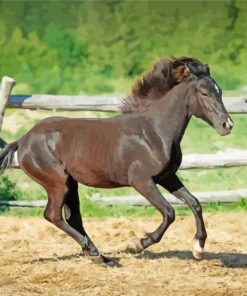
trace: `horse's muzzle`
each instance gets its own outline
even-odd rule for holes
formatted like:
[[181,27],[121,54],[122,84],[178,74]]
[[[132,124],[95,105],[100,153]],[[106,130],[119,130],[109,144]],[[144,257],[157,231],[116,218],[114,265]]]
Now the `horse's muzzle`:
[[227,130],[231,131],[232,127],[233,129],[233,122],[232,121],[228,116],[227,121],[226,120],[223,124],[223,128]]
[[222,136],[230,134],[231,131],[234,125],[231,119],[228,117],[226,121],[223,122],[222,126],[218,131]]

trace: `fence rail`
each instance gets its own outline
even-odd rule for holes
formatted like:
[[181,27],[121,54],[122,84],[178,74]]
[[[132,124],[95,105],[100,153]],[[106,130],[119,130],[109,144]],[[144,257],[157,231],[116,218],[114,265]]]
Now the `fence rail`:
[[[121,102],[121,96],[103,95],[98,96],[78,95],[72,96],[56,95],[52,95],[34,94],[32,95],[11,95],[8,102],[7,107],[16,108],[29,109],[64,110],[69,110],[74,111],[78,110],[101,111],[111,111],[115,112],[119,111],[119,106]],[[247,105],[246,108],[247,111]]]
[[[54,95],[50,95],[35,94],[31,95],[14,95],[10,96],[7,106],[12,108],[35,109],[46,109],[69,110],[79,110],[102,111],[111,111],[115,112],[119,111],[119,107],[121,103],[123,96],[117,95],[119,96],[106,95],[96,96],[80,95],[74,96]],[[224,97],[223,100],[226,107],[229,113],[247,113],[247,99],[239,97]]]
[[[239,199],[247,197],[247,189],[240,189],[238,190],[227,191],[205,192],[197,192],[191,193],[196,196],[201,203],[216,202],[221,201],[219,202],[229,203],[237,201]],[[123,196],[119,196],[103,197],[96,193],[92,198],[92,202],[99,203],[109,205],[121,205],[144,206],[150,206],[150,204],[143,196],[139,195]],[[0,200],[0,206],[19,207],[42,207],[46,206],[47,200],[19,201],[4,201]],[[164,196],[168,202],[175,205],[180,205],[184,203],[170,194],[164,194]]]
[[[192,193],[201,203],[216,202],[221,201],[219,202],[229,203],[237,201],[239,199],[247,197],[247,189],[240,189],[236,190],[228,191],[204,192],[196,192]],[[150,204],[142,195],[122,196],[103,197],[96,195],[91,198],[93,202],[101,203],[109,205],[121,205],[146,206],[150,206]],[[170,194],[164,194],[164,198],[165,197],[169,203],[174,204],[180,205],[184,203]]]

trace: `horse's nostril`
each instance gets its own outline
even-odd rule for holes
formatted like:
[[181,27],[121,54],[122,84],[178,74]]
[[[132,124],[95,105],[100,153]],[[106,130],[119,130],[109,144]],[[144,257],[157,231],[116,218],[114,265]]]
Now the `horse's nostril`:
[[233,124],[231,124],[227,121],[226,121],[222,124],[225,129],[230,130],[233,128]]
[[224,122],[223,124],[223,128],[227,129],[228,130],[232,128],[232,127],[228,122]]

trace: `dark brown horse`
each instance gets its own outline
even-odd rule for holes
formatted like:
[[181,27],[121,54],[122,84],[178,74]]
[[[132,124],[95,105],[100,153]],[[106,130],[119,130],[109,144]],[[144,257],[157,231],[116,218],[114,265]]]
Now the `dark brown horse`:
[[[203,220],[201,206],[197,199],[186,189],[176,175],[182,159],[180,144],[182,137],[192,115],[202,118],[217,130],[220,135],[229,134],[233,124],[222,102],[222,94],[221,90],[214,80],[210,77],[209,68],[197,60],[186,58],[163,60],[156,64],[153,70],[145,75],[133,89],[131,95],[126,98],[123,107],[123,114],[110,119],[77,119],[58,117],[48,118],[40,122],[19,140],[8,145],[0,154],[0,173],[17,161],[25,173],[46,189],[48,197],[48,202],[44,214],[45,218],[76,240],[81,246],[84,253],[96,257],[99,261],[112,266],[114,262],[100,254],[84,230],[79,207],[78,182],[94,187],[109,188],[131,186],[146,198],[163,216],[162,222],[156,230],[136,242],[134,249],[138,252],[160,241],[166,230],[175,218],[174,210],[162,195],[155,184],[162,186],[187,204],[192,210],[196,220],[196,241],[193,252],[195,258],[200,259],[207,236]],[[65,210],[65,220],[62,216],[63,206]]]

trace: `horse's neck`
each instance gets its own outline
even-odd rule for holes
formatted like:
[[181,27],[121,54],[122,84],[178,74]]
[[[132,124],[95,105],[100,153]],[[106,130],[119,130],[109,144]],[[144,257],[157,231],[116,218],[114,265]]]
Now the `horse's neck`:
[[178,86],[171,91],[162,99],[153,105],[150,109],[155,126],[156,130],[164,140],[170,142],[171,144],[175,144],[179,145],[181,141],[186,128],[190,119],[190,114],[189,116],[187,105],[189,93],[187,87]]

